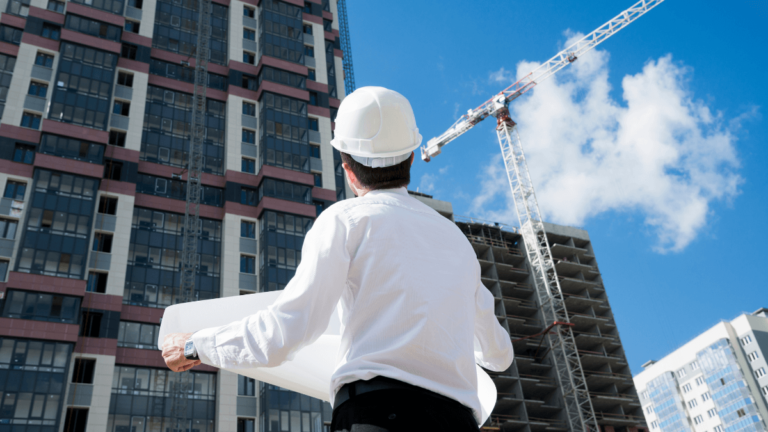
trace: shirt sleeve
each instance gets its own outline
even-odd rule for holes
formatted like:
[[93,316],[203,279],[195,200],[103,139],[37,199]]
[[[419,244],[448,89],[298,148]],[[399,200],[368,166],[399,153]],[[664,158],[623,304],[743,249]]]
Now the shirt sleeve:
[[348,250],[348,238],[349,228],[343,215],[338,212],[326,211],[317,218],[313,227],[307,234],[302,249],[302,260],[294,276],[274,304],[267,309],[225,326],[206,329],[196,332],[192,338],[202,363],[222,368],[274,367],[291,358],[296,351],[318,339],[326,330],[333,312],[346,285],[350,262]]
[[478,365],[493,371],[504,371],[511,365],[514,355],[510,336],[499,323],[494,311],[494,297],[478,278],[478,282],[475,295],[476,307],[474,332],[475,336],[475,360]]

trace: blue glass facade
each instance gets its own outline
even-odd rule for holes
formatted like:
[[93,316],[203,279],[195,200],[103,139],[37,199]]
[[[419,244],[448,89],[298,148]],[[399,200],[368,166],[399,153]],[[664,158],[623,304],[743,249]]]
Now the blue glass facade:
[[647,389],[659,422],[659,426],[663,432],[692,432],[692,428],[688,421],[682,399],[680,397],[677,382],[672,372],[666,372],[649,383]]
[[758,415],[757,407],[751,396],[732,348],[728,339],[722,339],[696,354],[698,361],[703,371],[706,382],[725,431],[726,432],[753,432],[765,431],[764,426]]

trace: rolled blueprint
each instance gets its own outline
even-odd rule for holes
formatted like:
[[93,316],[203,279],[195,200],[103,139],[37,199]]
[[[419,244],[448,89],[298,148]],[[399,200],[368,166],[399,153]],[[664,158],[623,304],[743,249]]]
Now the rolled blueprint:
[[[341,343],[341,325],[337,311],[335,310],[328,327],[322,336],[315,342],[299,350],[293,358],[275,367],[241,368],[223,369],[248,377],[326,401],[330,401],[331,378],[336,366],[336,359]],[[278,298],[281,292],[277,291],[191,302],[173,305],[165,309],[159,333],[158,346],[161,350],[166,335],[172,333],[188,333],[212,327],[222,326],[244,318],[268,307]],[[495,385],[485,371],[476,365],[478,378],[478,393],[482,408],[483,422],[489,417],[495,404],[497,395]]]

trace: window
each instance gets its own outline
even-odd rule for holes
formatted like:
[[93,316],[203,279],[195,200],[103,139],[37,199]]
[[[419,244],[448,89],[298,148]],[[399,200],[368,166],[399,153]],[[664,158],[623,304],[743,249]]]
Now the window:
[[[254,430],[255,420],[253,419],[242,418],[238,418],[237,423],[237,432],[254,432]],[[310,429],[305,429],[308,430]]]
[[320,147],[315,145],[310,145],[310,155],[311,157],[320,158],[321,156]]
[[56,0],[49,0],[47,7],[47,9],[58,13],[64,13],[65,6],[65,2]]
[[49,68],[52,68],[53,64],[54,57],[51,55],[46,54],[39,52],[38,52],[36,56],[35,64],[41,66]]
[[54,40],[60,40],[61,27],[59,26],[47,23],[44,23],[43,26],[41,36],[47,38]]
[[39,129],[41,120],[41,115],[33,114],[28,112],[24,112],[22,118],[21,126],[24,127],[34,129]]
[[716,432],[723,432],[723,430],[722,426],[718,425],[717,427],[716,425],[713,431]]
[[331,32],[332,30],[332,21],[330,20],[323,19],[323,23],[324,31]]
[[653,429],[657,428],[657,421],[652,421],[650,427],[651,425],[651,429]]
[[126,137],[126,133],[112,130],[109,133],[109,140],[107,144],[121,147],[125,147]]
[[255,132],[250,130],[244,129],[242,131],[242,142],[246,143],[255,144]]
[[645,410],[646,414],[650,414],[653,413],[653,407],[654,406],[650,405],[645,408]]
[[241,87],[244,88],[256,91],[258,87],[258,81],[256,78],[243,74],[241,83]]
[[85,432],[86,430],[87,419],[89,410],[86,408],[67,408],[67,410],[63,430],[63,432]]
[[682,388],[683,392],[685,393],[689,392],[692,388],[690,384],[689,382],[689,384],[685,384]]
[[702,394],[701,399],[702,397],[702,402],[705,402],[710,399],[710,395],[709,392],[706,392]]
[[312,25],[305,25],[307,24],[303,25],[303,33],[306,34],[312,35],[313,33],[313,29]]
[[18,222],[13,220],[5,219],[0,218],[0,238],[12,240],[15,238],[15,234],[18,226]]
[[251,116],[255,116],[256,115],[255,110],[256,112],[256,105],[251,103],[245,102],[243,102],[242,107],[242,114]]
[[321,214],[324,209],[324,203],[320,201],[314,201],[314,204],[316,208],[316,215],[318,216]]
[[90,359],[76,358],[74,364],[74,370],[72,380],[73,383],[93,384],[93,380],[96,360]]
[[715,409],[709,409],[707,412],[708,418],[712,418],[716,416],[716,412]]
[[318,131],[319,129],[319,123],[318,119],[310,118],[309,119],[309,129],[314,131]]
[[243,221],[241,221],[241,237],[250,238],[255,239],[255,234],[256,226],[255,222]]
[[26,188],[26,183],[17,182],[8,180],[6,186],[3,197],[12,199],[14,200],[23,201],[24,199]]
[[67,14],[66,18],[65,27],[70,30],[77,31],[92,36],[117,42],[119,42],[121,37],[122,29],[118,26],[113,25],[83,17],[80,16]]
[[740,341],[743,347],[751,343],[752,341],[752,339],[750,335],[748,335],[746,336],[741,338]]
[[107,284],[108,274],[106,273],[94,272],[90,272],[86,291],[91,292],[101,293],[105,293]]
[[690,364],[692,370],[697,370],[699,367],[697,362],[695,361]]
[[112,234],[99,233],[95,233],[94,236],[93,246],[92,250],[105,253],[111,253],[112,242],[113,238]]
[[127,20],[126,19],[124,28],[126,31],[138,34],[139,32],[140,24],[141,23],[133,21]]
[[[763,395],[768,396],[768,386],[763,386],[761,390],[763,394]],[[0,275],[1,276],[2,276],[1,272]]]
[[762,378],[761,377],[766,375],[766,371],[764,367],[759,369],[758,368],[755,372],[755,376],[758,378]]
[[157,350],[157,337],[159,333],[160,326],[155,324],[121,321],[119,325],[118,341],[117,346],[122,347],[144,349]]
[[680,378],[684,377],[686,376],[686,372],[685,369],[681,369],[677,371],[677,377]]
[[0,260],[0,281],[5,281],[9,262],[7,261]]
[[118,199],[104,196],[101,196],[98,207],[98,213],[113,215],[115,215],[117,206]]
[[82,318],[80,328],[80,336],[87,337],[92,337],[96,338],[100,337],[101,331],[101,326],[103,315],[102,313],[94,312],[88,310],[82,311]]
[[[16,28],[4,25],[0,25],[0,41],[10,43],[16,45],[20,45],[21,41],[23,30]],[[9,5],[13,4],[13,0]]]
[[746,415],[746,413],[744,409],[742,408],[743,409],[738,409],[737,412],[738,417],[742,417]]
[[313,13],[312,12],[312,7],[310,2],[306,2],[305,0],[304,5],[303,12],[309,14]]
[[255,257],[245,255],[241,255],[240,260],[240,273],[255,274]]
[[80,307],[80,298],[60,295],[43,293],[10,290],[6,292],[7,296],[2,314],[4,317],[75,324],[78,322],[78,314]]
[[705,381],[703,377],[697,377],[695,381],[696,385],[699,386],[705,383],[703,382]]
[[124,116],[129,116],[130,108],[130,102],[115,100],[113,108],[113,113],[116,114]]
[[111,160],[105,160],[105,167],[104,178],[106,179],[120,181],[121,179],[121,175],[123,164],[124,163]]
[[255,174],[255,160],[253,159],[243,157],[242,162],[241,171],[247,173]]
[[697,406],[697,400],[695,399],[693,399],[688,402],[688,406],[689,408],[693,408]]
[[135,60],[137,56],[137,52],[138,48],[137,46],[125,43],[123,43],[121,49],[121,57],[133,60]]
[[758,350],[754,352],[750,353],[747,357],[750,362],[755,360],[759,358]]
[[257,190],[249,188],[243,187],[241,189],[241,196],[240,203],[246,205],[256,206],[258,203],[258,194]]
[[315,69],[310,69],[312,68],[308,69],[308,77],[307,77],[309,80],[316,81],[316,73]]
[[243,12],[245,17],[254,18],[255,16],[255,9],[247,6],[244,6]]
[[314,186],[318,187],[322,187],[322,175],[320,174],[315,173],[313,174],[314,180]]
[[255,379],[240,375],[238,375],[238,395],[243,396],[255,396]]
[[142,9],[143,7],[143,0],[129,0],[127,5],[137,9]]
[[245,51],[243,53],[243,62],[249,64],[255,64],[255,55],[249,52]]
[[35,151],[35,147],[31,145],[16,143],[14,153],[13,161],[26,164],[32,164],[34,160]]
[[255,41],[255,31],[251,29],[245,28],[243,28],[243,38],[249,40]]
[[133,78],[134,78],[133,74],[126,73],[121,71],[122,72],[118,72],[118,84],[121,85],[128,87],[132,87],[133,85]]
[[310,46],[305,45],[304,48],[304,54],[309,57],[314,57],[314,48]]
[[700,415],[699,415],[694,418],[694,423],[697,425],[703,422],[703,417]]
[[29,89],[27,94],[40,97],[45,98],[47,94],[48,86],[47,84],[31,81]]

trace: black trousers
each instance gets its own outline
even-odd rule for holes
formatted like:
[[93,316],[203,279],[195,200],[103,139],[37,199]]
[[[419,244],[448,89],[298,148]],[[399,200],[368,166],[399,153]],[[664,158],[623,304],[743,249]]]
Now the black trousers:
[[451,432],[479,432],[477,423],[470,409],[457,402],[423,389],[388,389],[369,392],[351,398],[336,408],[333,412],[331,432],[417,432],[432,431]]

